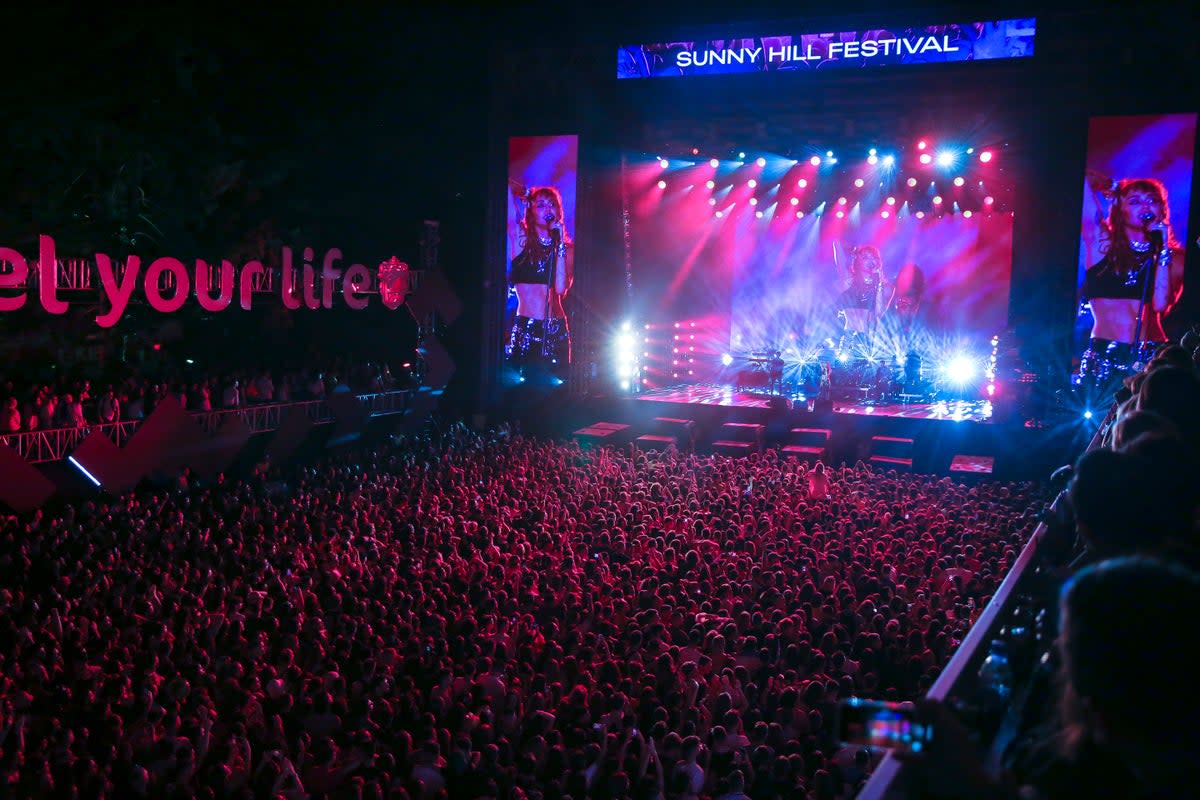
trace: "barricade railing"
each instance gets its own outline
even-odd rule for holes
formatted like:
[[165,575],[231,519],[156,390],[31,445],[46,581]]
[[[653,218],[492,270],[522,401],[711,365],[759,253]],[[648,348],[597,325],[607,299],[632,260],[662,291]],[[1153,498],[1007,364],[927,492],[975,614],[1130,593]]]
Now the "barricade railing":
[[[1006,576],[926,695],[927,700],[944,702],[953,697],[961,696],[965,687],[973,685],[976,677],[973,667],[978,667],[986,653],[996,633],[1008,617],[1018,599],[1019,589],[1027,575],[1032,577],[1039,563],[1037,559],[1039,546],[1049,531],[1045,523],[1039,523]],[[903,764],[888,751],[858,796],[857,800],[895,800],[906,796],[900,778]],[[1005,724],[990,740],[982,743],[981,759],[993,767],[999,760],[998,749],[1008,744],[1010,738],[997,742],[1007,732],[1011,734],[1011,725]],[[1085,452],[1101,447],[1105,432],[1114,419],[1116,409],[1115,404],[1090,441]]]
[[[110,423],[98,423],[77,427],[46,429],[0,435],[0,444],[10,447],[30,463],[41,463],[63,460],[89,436],[96,431],[104,433],[118,446],[124,446],[144,420],[133,419]],[[211,433],[217,430],[225,420],[233,416],[239,416],[253,434],[277,429],[285,412],[300,410],[307,414],[313,422],[319,424],[333,422],[334,414],[327,404],[320,400],[248,405],[237,408],[190,412],[192,416],[206,432]],[[410,393],[407,389],[356,395],[358,399],[373,417],[405,413]]]

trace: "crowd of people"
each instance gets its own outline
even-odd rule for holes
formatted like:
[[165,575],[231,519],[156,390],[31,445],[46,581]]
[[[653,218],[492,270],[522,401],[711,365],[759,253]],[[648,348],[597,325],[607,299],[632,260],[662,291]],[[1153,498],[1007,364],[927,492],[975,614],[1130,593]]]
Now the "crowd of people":
[[302,400],[321,400],[340,383],[360,392],[387,391],[406,384],[405,376],[394,376],[388,364],[367,362],[359,364],[337,363],[325,369],[284,370],[267,368],[234,372],[219,376],[175,374],[160,380],[150,380],[138,375],[111,382],[101,382],[82,377],[70,378],[39,384],[25,384],[0,376],[0,434],[63,428],[73,428],[145,418],[166,395],[174,395],[187,410],[199,412]]
[[749,458],[595,450],[500,431],[477,435],[458,425],[288,473],[265,466],[250,478],[167,492],[90,500],[58,511],[0,519],[0,794],[37,798],[521,798],[534,799],[849,798],[878,762],[878,751],[839,747],[832,717],[840,697],[909,700],[923,695],[1019,553],[1043,503],[1040,486],[995,482],[971,487],[946,479],[783,461],[773,452]]

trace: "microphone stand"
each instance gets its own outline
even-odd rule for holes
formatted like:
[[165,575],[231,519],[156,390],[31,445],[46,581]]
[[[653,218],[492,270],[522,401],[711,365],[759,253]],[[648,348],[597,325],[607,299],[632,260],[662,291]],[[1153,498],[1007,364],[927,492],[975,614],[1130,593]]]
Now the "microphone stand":
[[544,360],[550,359],[549,348],[551,294],[554,290],[556,274],[558,268],[559,250],[562,245],[561,233],[557,236],[553,235],[555,230],[551,227],[551,258],[547,278],[547,291],[543,319],[542,354]]

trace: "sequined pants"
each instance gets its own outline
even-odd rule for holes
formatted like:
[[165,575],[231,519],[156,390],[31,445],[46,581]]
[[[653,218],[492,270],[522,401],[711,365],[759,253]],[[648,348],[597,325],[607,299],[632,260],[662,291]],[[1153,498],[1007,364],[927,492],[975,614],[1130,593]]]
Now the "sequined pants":
[[1104,388],[1145,364],[1151,359],[1159,346],[1158,342],[1144,341],[1135,349],[1132,344],[1104,339],[1091,338],[1087,349],[1081,355],[1079,374],[1075,377],[1077,385],[1099,388]]
[[510,363],[519,366],[540,366],[555,372],[565,369],[571,358],[571,343],[569,327],[565,318],[554,318],[547,320],[540,320],[518,315],[514,320],[506,350],[506,356]]

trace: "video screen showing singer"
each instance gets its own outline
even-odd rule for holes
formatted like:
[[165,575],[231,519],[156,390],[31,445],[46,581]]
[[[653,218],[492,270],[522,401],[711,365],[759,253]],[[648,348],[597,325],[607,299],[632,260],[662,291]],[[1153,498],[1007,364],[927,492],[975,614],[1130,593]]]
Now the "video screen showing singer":
[[1091,172],[1088,182],[1096,200],[1099,261],[1087,268],[1082,289],[1083,297],[1089,302],[1094,320],[1087,347],[1080,357],[1079,383],[1103,388],[1108,383],[1149,360],[1158,345],[1168,340],[1161,322],[1182,297],[1184,274],[1184,252],[1174,236],[1166,187],[1154,178],[1116,180]]
[[511,288],[517,299],[517,308],[506,349],[506,358],[525,378],[536,372],[563,378],[571,360],[571,337],[563,301],[570,290],[574,274],[574,246],[564,227],[563,201],[560,192],[550,185],[515,192],[520,216],[514,221],[518,253],[511,261],[508,279]]

